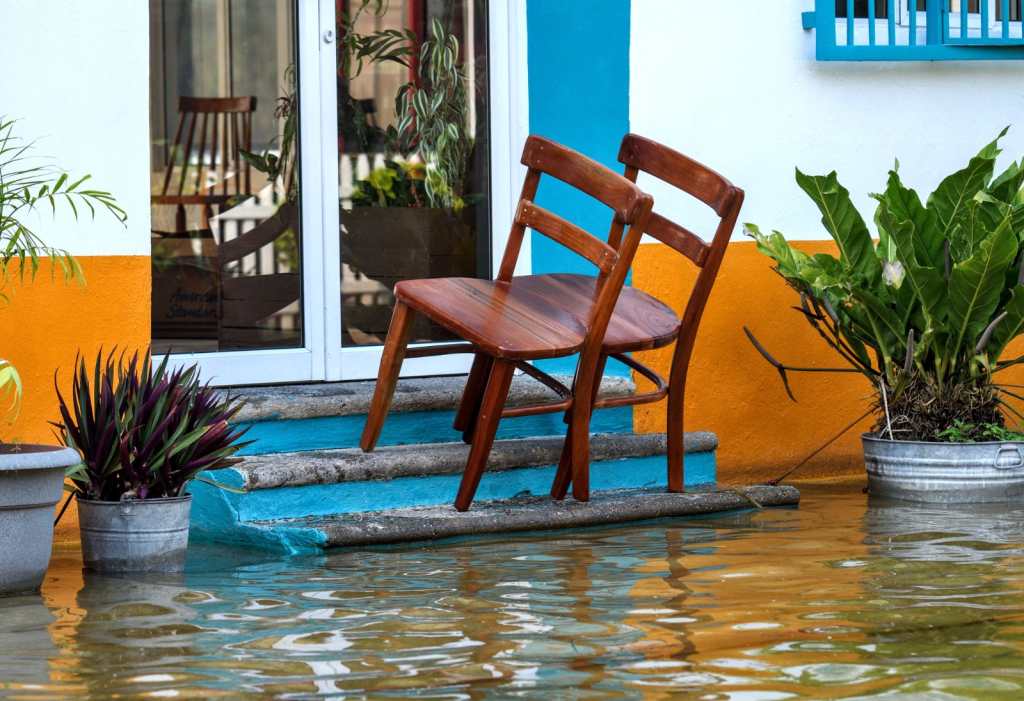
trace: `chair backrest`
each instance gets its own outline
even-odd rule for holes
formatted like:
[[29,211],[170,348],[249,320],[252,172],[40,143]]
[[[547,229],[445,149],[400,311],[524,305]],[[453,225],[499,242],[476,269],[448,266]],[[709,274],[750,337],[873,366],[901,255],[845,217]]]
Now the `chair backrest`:
[[650,139],[634,134],[627,134],[622,140],[618,160],[626,166],[624,176],[634,183],[640,171],[647,173],[687,193],[710,207],[719,216],[719,223],[710,244],[683,226],[654,211],[649,218],[645,232],[688,258],[701,269],[685,310],[673,361],[672,372],[684,371],[689,361],[698,326],[737,220],[744,198],[744,192],[718,173],[681,153]]
[[[498,275],[498,280],[511,280],[526,229],[530,228],[556,241],[593,263],[599,271],[595,302],[593,306],[581,364],[599,351],[611,315],[650,215],[653,199],[637,187],[635,183],[579,153],[543,137],[529,136],[525,144],[521,161],[528,169],[510,234]],[[621,229],[628,226],[626,233],[611,245],[569,221],[537,205],[534,201],[541,176],[553,177],[589,195],[610,208],[613,213],[613,222]]]
[[[157,201],[167,204],[199,204],[220,203],[231,197],[252,194],[250,163],[240,156],[241,150],[250,151],[252,147],[252,115],[256,108],[256,97],[252,96],[214,98],[182,96],[179,100],[179,117],[174,140],[171,146],[160,195]],[[207,192],[206,179],[214,174],[214,186]]]

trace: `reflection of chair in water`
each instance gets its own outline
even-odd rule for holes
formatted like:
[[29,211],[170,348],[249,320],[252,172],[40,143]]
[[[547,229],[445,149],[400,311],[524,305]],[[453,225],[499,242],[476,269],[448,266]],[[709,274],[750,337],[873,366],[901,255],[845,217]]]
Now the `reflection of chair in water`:
[[151,195],[152,205],[175,206],[175,232],[187,231],[186,206],[200,207],[200,228],[207,229],[215,206],[220,209],[230,202],[244,200],[252,191],[251,168],[239,152],[252,150],[252,115],[256,108],[256,98],[252,96],[207,98],[181,96],[179,100],[179,119],[159,194]]

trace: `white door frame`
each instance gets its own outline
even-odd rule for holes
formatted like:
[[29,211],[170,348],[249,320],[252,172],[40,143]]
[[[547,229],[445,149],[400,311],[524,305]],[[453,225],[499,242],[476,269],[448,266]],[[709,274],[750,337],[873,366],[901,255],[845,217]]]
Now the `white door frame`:
[[[381,346],[342,347],[341,309],[341,259],[337,197],[339,182],[336,126],[337,122],[335,0],[297,0],[297,11],[299,116],[304,348],[171,355],[170,363],[175,366],[199,364],[204,378],[215,385],[232,385],[365,379],[376,377],[381,353]],[[499,266],[525,170],[519,163],[519,154],[528,132],[528,98],[525,0],[489,0],[489,31],[492,261],[493,270]],[[410,359],[403,364],[403,377],[467,373],[471,359],[467,354]],[[525,237],[516,274],[530,273],[530,243]]]
[[[526,169],[520,164],[520,153],[528,131],[528,104],[526,18],[525,0],[490,0],[488,23],[489,101],[491,177],[491,230],[492,270],[498,270]],[[336,312],[331,314],[327,374],[327,380],[371,379],[376,378],[382,350],[382,346],[361,346],[341,348],[341,316]],[[469,354],[405,359],[401,376],[422,376],[467,373],[472,359]],[[328,259],[334,263],[324,283],[337,285],[337,291],[329,290],[336,300],[340,298],[340,252],[332,251]],[[336,104],[333,61],[324,76],[331,82],[329,104],[325,106],[324,123],[334,123]],[[528,274],[530,269],[530,244],[527,236],[522,245],[517,274]],[[337,161],[336,138],[325,145],[325,160]],[[333,222],[326,226],[327,236],[338,231],[337,213],[335,209]],[[327,27],[333,26],[333,2],[324,2],[328,7]],[[336,171],[324,187],[338,182]],[[330,243],[335,247],[340,246],[336,233]]]

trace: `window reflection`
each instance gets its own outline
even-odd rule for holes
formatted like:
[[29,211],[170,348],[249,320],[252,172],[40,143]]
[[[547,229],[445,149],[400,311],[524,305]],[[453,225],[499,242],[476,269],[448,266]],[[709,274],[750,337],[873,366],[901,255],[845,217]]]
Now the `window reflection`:
[[194,352],[302,346],[303,338],[296,140],[297,106],[295,91],[295,17],[293,0],[150,0],[151,31],[152,247],[152,332],[154,352]]
[[[393,286],[402,279],[450,276],[489,277],[489,149],[487,107],[487,3],[482,0],[396,0],[339,2],[338,89],[342,275],[342,321],[344,345],[382,344],[393,308]],[[421,319],[413,332],[414,340],[446,339],[447,333]]]

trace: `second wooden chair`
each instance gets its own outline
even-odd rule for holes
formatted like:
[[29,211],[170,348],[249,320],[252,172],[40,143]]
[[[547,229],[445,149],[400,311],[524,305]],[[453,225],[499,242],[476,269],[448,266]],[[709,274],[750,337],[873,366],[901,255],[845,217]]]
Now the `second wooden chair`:
[[[472,428],[471,448],[455,504],[460,512],[469,508],[481,479],[501,417],[571,410],[577,403],[588,410],[573,412],[569,431],[573,437],[571,458],[574,489],[585,489],[589,464],[590,388],[594,387],[604,336],[654,201],[627,179],[576,152],[544,138],[532,136],[526,142],[521,162],[529,168],[497,278],[493,281],[470,278],[442,278],[401,281],[395,287],[396,302],[381,361],[376,388],[361,441],[363,451],[375,449],[404,358],[468,351],[477,354],[467,387],[459,421]],[[557,275],[512,276],[526,230],[530,228],[552,239],[593,263],[599,273],[584,290],[569,288]],[[541,176],[554,177],[605,204],[613,211],[612,246],[534,202]],[[557,402],[527,407],[504,408],[513,373],[517,367],[552,387],[562,395]],[[467,341],[463,344],[407,349],[412,315],[419,312]],[[529,361],[578,354],[577,374],[579,391],[573,396],[534,368]]]
[[[685,227],[655,212],[649,218],[645,232],[687,258],[700,269],[681,320],[669,307],[635,288],[622,295],[612,317],[597,366],[602,369],[608,356],[621,361],[655,385],[655,390],[635,395],[594,401],[594,408],[642,404],[660,401],[667,396],[667,485],[670,492],[684,492],[684,403],[687,372],[699,324],[743,203],[744,193],[715,171],[664,145],[634,134],[627,134],[620,145],[619,161],[625,165],[625,177],[634,183],[640,172],[645,172],[687,194],[711,208],[720,219],[712,241],[708,244]],[[674,341],[675,345],[668,382],[657,373],[627,354],[633,352],[654,349],[669,345]],[[564,499],[571,479],[574,485],[579,473],[572,464],[574,433],[569,430],[552,493],[553,498]],[[600,381],[602,370],[597,373],[595,381]],[[583,405],[577,401],[574,411]]]

